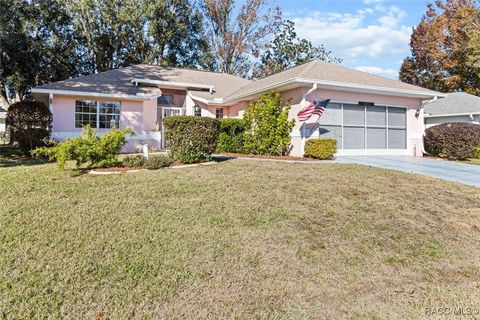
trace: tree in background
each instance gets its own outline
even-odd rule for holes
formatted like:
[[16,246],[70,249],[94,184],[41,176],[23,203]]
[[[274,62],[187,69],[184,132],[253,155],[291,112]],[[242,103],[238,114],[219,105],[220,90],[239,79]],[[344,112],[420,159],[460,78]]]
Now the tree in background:
[[295,124],[295,120],[288,120],[288,116],[290,108],[289,102],[282,106],[281,101],[281,97],[279,93],[270,92],[261,96],[257,101],[251,103],[243,117],[245,126],[244,141],[243,149],[246,153],[268,155],[287,155],[291,146],[291,138],[290,134]]
[[238,1],[232,0],[202,0],[201,7],[205,15],[206,28],[209,44],[209,60],[205,61],[206,67],[212,70],[219,71],[235,75],[246,76],[251,72],[254,62],[252,58],[260,55],[261,50],[265,48],[268,41],[268,37],[274,30],[274,26],[279,22],[281,15],[279,8],[269,8],[267,0],[248,0],[239,8],[235,8]]
[[143,6],[143,0],[66,0],[65,2],[73,22],[73,28],[78,32],[79,46],[83,62],[82,73],[94,73],[101,72],[146,61],[151,58],[151,49],[148,42],[145,28],[147,7]]
[[207,46],[203,28],[203,17],[199,9],[193,6],[189,0],[145,0],[146,11],[148,19],[149,34],[152,39],[153,58],[151,62],[159,63],[160,65],[171,66],[198,67],[205,55]]
[[289,20],[285,20],[277,24],[276,29],[275,36],[272,42],[267,45],[267,49],[261,54],[261,63],[258,63],[254,72],[254,78],[262,78],[306,62],[316,59],[329,62],[337,63],[341,63],[342,59],[331,57],[331,51],[327,51],[323,45],[316,47],[308,40],[298,38],[295,29],[295,23]]
[[428,9],[418,26],[414,28],[410,43],[412,55],[404,60],[400,72],[400,80],[434,90],[449,92],[460,90],[476,95],[480,95],[480,61],[478,57],[480,50],[480,9],[476,7],[473,0],[448,0],[444,1],[437,1],[435,5],[429,4]]
[[70,26],[70,20],[63,5],[56,0],[29,1],[15,0],[0,0],[0,50],[0,101],[5,108],[10,107],[10,101],[19,101],[23,99],[30,87],[54,81],[62,80],[76,74],[76,49],[74,41],[74,33]]

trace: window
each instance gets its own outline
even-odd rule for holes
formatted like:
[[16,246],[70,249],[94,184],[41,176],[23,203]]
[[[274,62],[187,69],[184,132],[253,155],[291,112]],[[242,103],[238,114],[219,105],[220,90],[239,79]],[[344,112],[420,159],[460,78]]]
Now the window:
[[103,129],[109,129],[114,126],[119,127],[120,117],[120,102],[109,102],[89,100],[78,100],[75,105],[75,128],[81,128],[89,124],[92,128]]
[[223,108],[216,108],[216,118],[219,119],[220,119],[224,117],[224,113],[222,112],[224,112]]
[[159,97],[158,97],[157,101],[157,105],[174,105],[175,102],[174,95],[163,95]]

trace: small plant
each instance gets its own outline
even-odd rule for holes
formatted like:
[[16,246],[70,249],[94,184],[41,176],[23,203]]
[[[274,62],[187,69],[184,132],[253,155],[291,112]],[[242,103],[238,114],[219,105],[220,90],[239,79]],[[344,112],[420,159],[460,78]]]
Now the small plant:
[[323,160],[332,159],[334,154],[337,152],[337,141],[334,139],[325,139],[308,139],[305,144],[305,156]]
[[52,122],[52,115],[49,109],[44,103],[36,101],[25,100],[20,102],[15,103],[10,106],[7,111],[6,121],[10,135],[10,142],[18,144],[20,150],[25,154],[29,154],[33,149],[47,145],[49,139],[50,129]]
[[133,156],[128,156],[123,159],[122,164],[124,167],[131,168],[141,168],[144,166],[145,162],[145,157],[141,155],[135,155]]
[[216,152],[227,152],[238,153],[242,152],[243,148],[243,136],[245,129],[244,123],[243,119],[224,118],[220,120],[220,132]]
[[216,148],[220,127],[220,123],[218,119],[202,117],[186,116],[172,116],[164,119],[165,136],[170,153],[174,160],[184,163],[196,163],[210,159]]
[[427,129],[425,135],[425,148],[427,152],[435,156],[452,160],[464,160],[475,157],[476,149],[480,144],[480,125],[463,123],[456,123],[452,124],[442,124]]
[[480,159],[480,147],[477,147],[476,150],[475,157],[476,159]]
[[246,153],[265,155],[287,155],[291,148],[291,132],[295,124],[295,120],[288,120],[288,116],[290,108],[290,104],[288,102],[282,107],[280,94],[271,92],[261,96],[256,102],[252,102],[249,109],[245,112],[244,119],[245,126],[244,143],[244,149]]
[[101,137],[98,137],[96,131],[89,126],[85,126],[81,136],[72,138],[59,143],[54,143],[53,147],[43,147],[35,149],[31,154],[37,157],[46,157],[52,161],[56,161],[61,169],[64,169],[66,161],[71,160],[75,161],[77,169],[86,163],[88,168],[94,166],[103,167],[109,167],[116,166],[120,163],[116,156],[127,142],[126,135],[133,134],[132,129],[120,129],[114,128]]
[[166,155],[153,155],[155,156],[151,156],[146,160],[145,161],[144,166],[145,168],[150,170],[154,170],[170,166],[173,162],[170,156]]

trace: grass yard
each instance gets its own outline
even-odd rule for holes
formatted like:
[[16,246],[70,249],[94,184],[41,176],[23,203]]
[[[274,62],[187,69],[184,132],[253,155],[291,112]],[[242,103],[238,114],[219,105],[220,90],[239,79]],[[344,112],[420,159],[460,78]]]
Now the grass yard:
[[420,176],[354,165],[286,163],[233,160],[210,166],[108,176],[77,175],[71,171],[59,172],[54,164],[0,167],[0,318],[5,319],[206,319],[414,319],[425,318],[425,307],[480,307],[480,189]]

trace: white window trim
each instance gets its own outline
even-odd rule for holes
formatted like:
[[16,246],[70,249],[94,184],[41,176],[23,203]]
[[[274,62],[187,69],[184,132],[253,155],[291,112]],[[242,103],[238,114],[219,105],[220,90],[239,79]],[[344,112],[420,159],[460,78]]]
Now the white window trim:
[[[119,105],[119,119],[118,124],[119,122],[119,128],[123,127],[122,126],[121,121],[122,106],[122,102],[120,101],[106,101],[108,100],[103,101],[87,99],[81,99],[79,100],[75,100],[74,105],[74,107],[73,128],[76,130],[80,129],[81,130],[85,127],[77,127],[76,124],[76,105],[77,101],[95,101],[96,105],[96,127],[92,129],[94,129],[98,131],[106,131],[112,129],[110,128],[101,128],[99,127],[100,123],[100,108],[99,103],[118,103]],[[113,115],[111,114],[106,114],[109,115]]]

